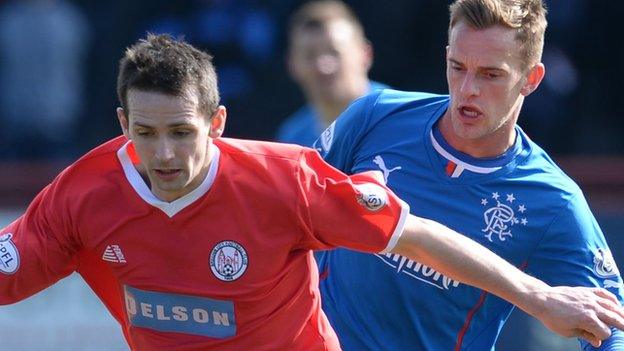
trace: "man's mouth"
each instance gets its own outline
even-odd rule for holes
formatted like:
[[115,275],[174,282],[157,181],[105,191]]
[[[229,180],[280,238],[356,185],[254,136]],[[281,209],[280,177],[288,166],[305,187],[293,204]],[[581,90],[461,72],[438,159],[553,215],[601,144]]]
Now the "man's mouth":
[[470,119],[474,119],[479,117],[483,114],[482,113],[477,107],[471,106],[460,106],[458,109],[460,114],[463,118]]
[[172,180],[176,178],[181,172],[181,170],[179,169],[154,169],[154,173],[160,178],[164,180]]

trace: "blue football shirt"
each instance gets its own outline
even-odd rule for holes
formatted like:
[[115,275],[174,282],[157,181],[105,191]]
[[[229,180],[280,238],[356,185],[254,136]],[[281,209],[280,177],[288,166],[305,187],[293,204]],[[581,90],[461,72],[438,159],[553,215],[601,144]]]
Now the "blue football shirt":
[[[516,142],[505,154],[489,159],[477,159],[453,149],[445,141],[435,126],[448,107],[449,96],[389,90],[381,90],[356,100],[333,124],[324,131],[314,145],[329,163],[349,174],[376,169],[382,172],[390,188],[409,204],[413,214],[438,221],[480,243],[518,267],[552,285],[594,286],[607,288],[623,300],[622,280],[605,239],[578,186],[562,172],[545,152],[516,127]],[[323,308],[346,351],[377,350],[493,350],[498,334],[513,308],[511,304],[488,293],[453,280],[428,267],[395,254],[373,255],[340,249],[317,254],[319,269],[326,277],[321,283]],[[621,332],[615,332],[610,344],[624,347]]]

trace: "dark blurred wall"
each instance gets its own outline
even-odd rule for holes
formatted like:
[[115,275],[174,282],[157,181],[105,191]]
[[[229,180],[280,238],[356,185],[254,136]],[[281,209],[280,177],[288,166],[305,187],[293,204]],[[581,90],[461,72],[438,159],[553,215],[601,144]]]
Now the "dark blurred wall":
[[[117,105],[115,82],[118,61],[126,47],[149,31],[183,36],[192,43],[214,54],[224,103],[230,109],[226,136],[270,139],[279,122],[303,103],[303,97],[295,84],[288,78],[284,65],[287,19],[292,10],[301,4],[303,0],[190,0],[173,2],[164,0],[144,1],[98,1],[77,0],[69,1],[81,9],[88,21],[89,37],[83,83],[75,89],[84,101],[76,135],[78,154],[119,133],[114,110]],[[550,12],[544,60],[548,74],[539,89],[526,100],[520,123],[532,138],[553,154],[624,154],[624,125],[620,86],[624,78],[624,49],[620,43],[619,19],[624,12],[624,3],[604,0],[547,0]],[[449,1],[431,0],[394,0],[390,3],[371,0],[347,0],[362,21],[374,48],[375,60],[370,77],[399,89],[446,93],[444,52]],[[0,8],[17,1],[0,2]],[[17,38],[24,33],[11,33]]]

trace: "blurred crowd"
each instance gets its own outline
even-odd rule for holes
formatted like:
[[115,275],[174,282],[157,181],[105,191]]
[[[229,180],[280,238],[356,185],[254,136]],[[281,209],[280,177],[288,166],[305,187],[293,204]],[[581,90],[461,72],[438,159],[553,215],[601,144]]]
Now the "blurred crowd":
[[[215,57],[223,100],[229,111],[227,136],[272,139],[280,122],[304,103],[303,95],[288,74],[285,60],[287,44],[287,17],[303,0],[206,0],[166,1],[8,0],[0,4],[0,159],[73,159],[89,148],[119,133],[114,111],[116,106],[115,81],[117,62],[125,47],[147,32],[171,33],[211,52]],[[624,12],[624,4],[620,2],[577,0],[546,0],[549,7],[549,24],[543,60],[547,69],[545,83],[527,101],[519,123],[529,135],[553,154],[624,154],[622,105],[619,101],[619,82],[624,79],[624,49],[618,44],[619,31],[616,15]],[[444,50],[446,38],[448,0],[394,0],[390,6],[371,0],[348,1],[362,21],[366,35],[374,49],[374,63],[370,72],[370,78],[398,89],[446,92]]]

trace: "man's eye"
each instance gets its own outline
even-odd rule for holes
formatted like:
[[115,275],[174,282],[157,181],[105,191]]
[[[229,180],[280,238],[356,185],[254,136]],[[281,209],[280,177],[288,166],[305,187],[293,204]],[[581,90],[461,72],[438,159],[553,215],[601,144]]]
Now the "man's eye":
[[135,133],[139,136],[145,137],[146,136],[150,136],[154,134],[150,131],[140,130]]
[[181,137],[187,136],[191,134],[191,131],[187,130],[177,130],[172,133],[176,136]]

